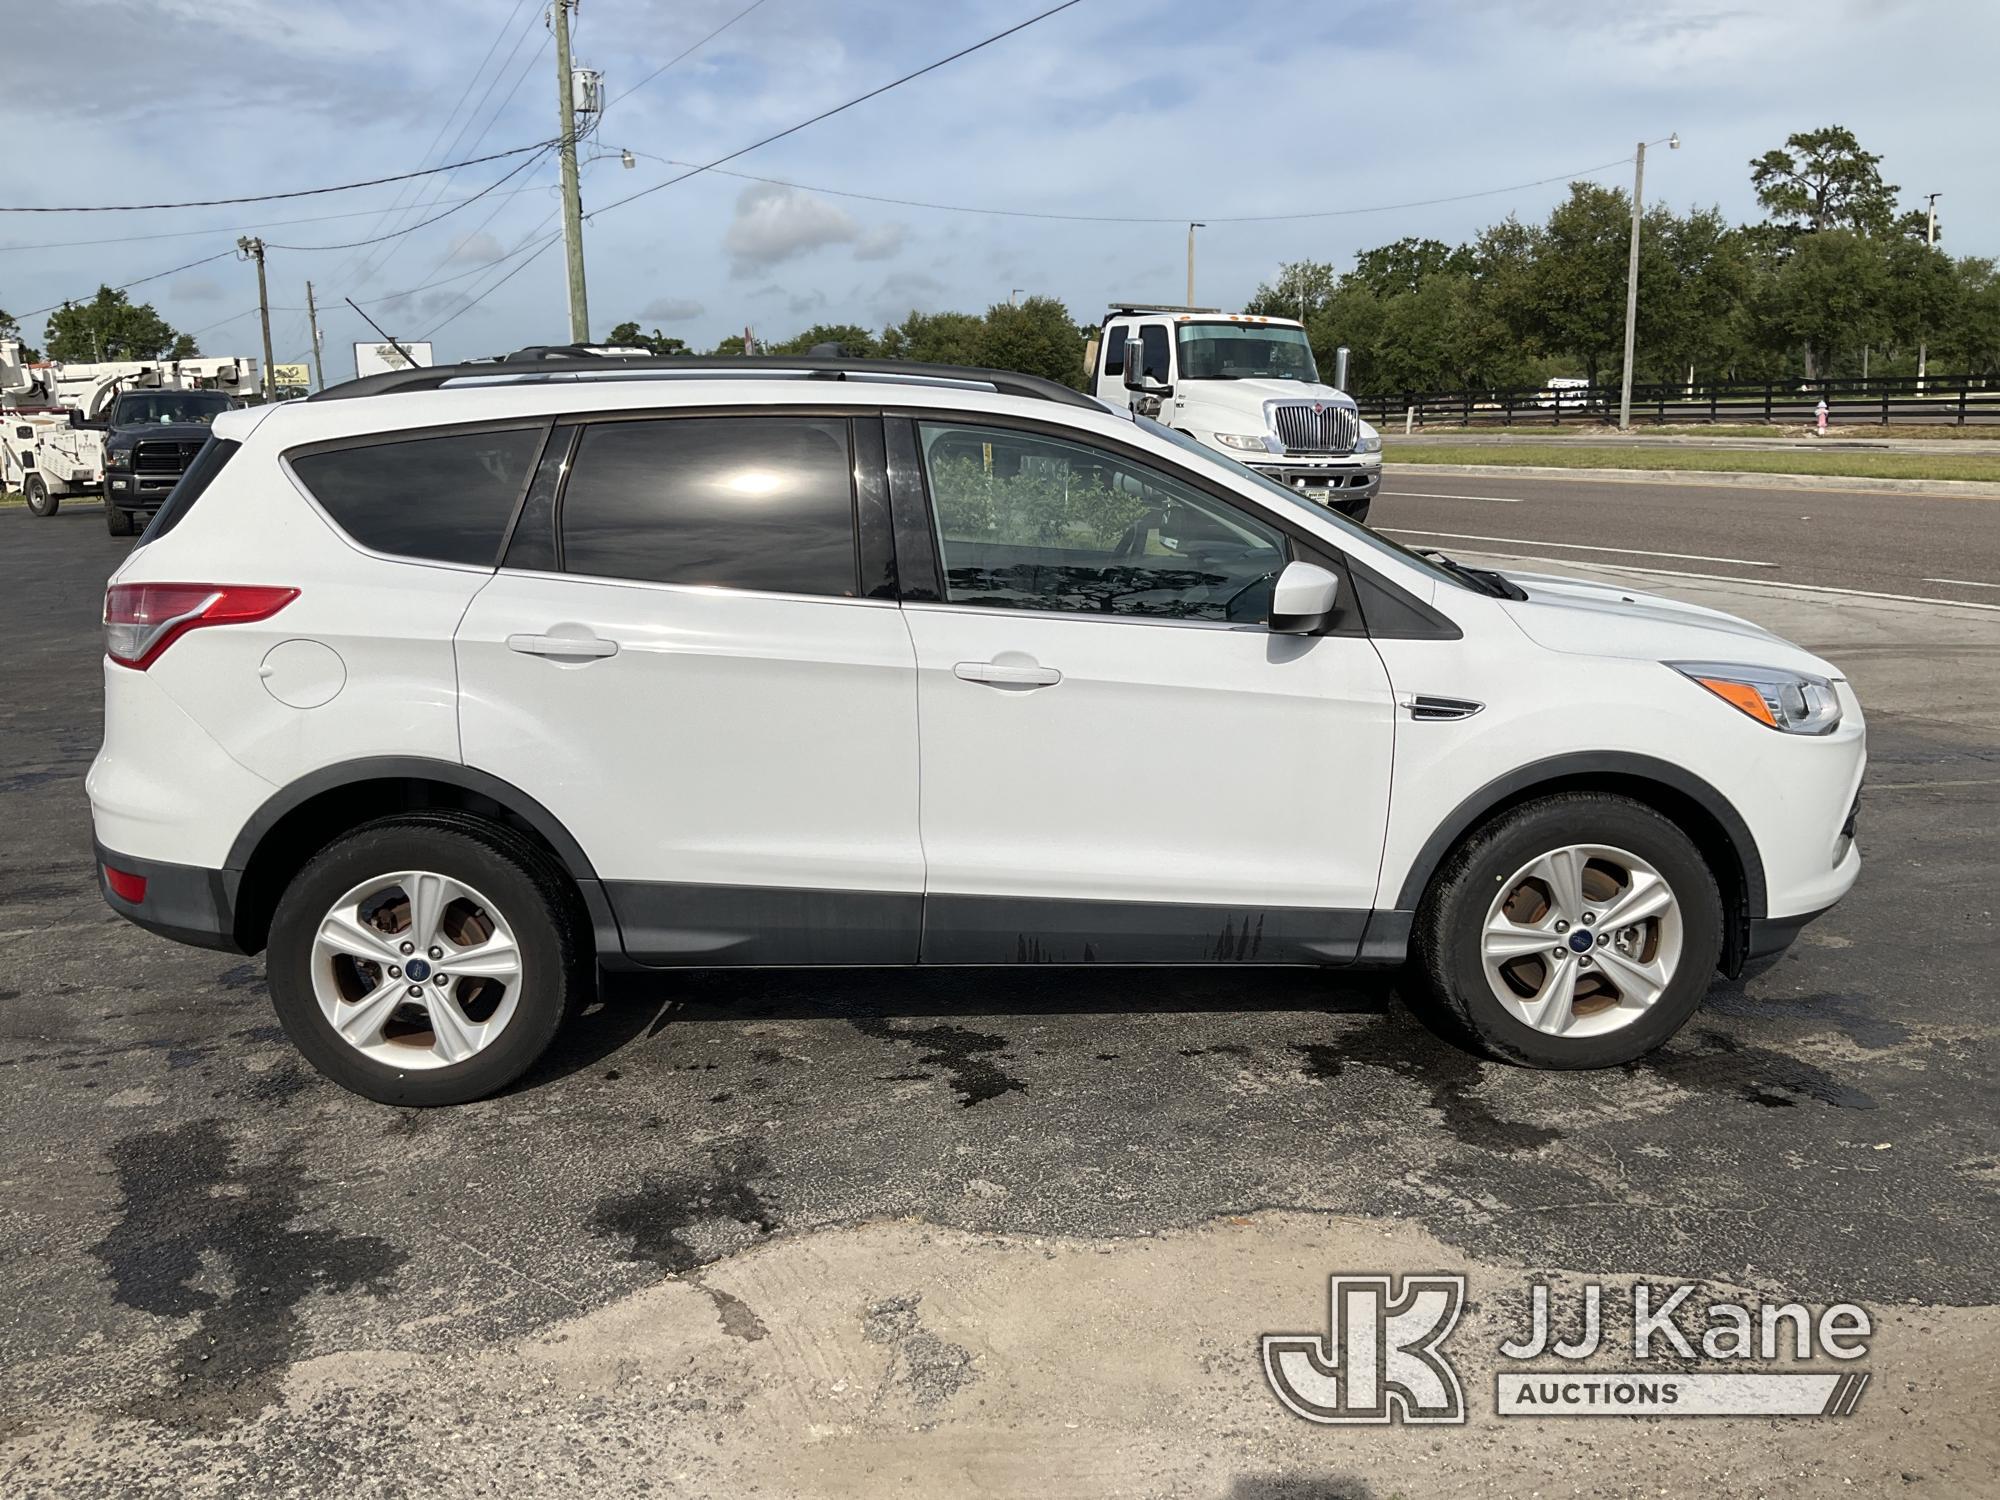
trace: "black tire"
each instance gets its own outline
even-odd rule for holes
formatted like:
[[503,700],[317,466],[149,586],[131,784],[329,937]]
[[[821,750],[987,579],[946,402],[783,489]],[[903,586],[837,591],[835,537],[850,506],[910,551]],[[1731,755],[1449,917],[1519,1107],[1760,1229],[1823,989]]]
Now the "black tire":
[[[1501,1060],[1549,1070],[1621,1066],[1654,1050],[1678,1032],[1699,1006],[1713,978],[1724,935],[1723,905],[1715,876],[1689,836],[1663,816],[1631,798],[1592,793],[1563,793],[1523,804],[1482,825],[1458,847],[1439,870],[1419,907],[1414,934],[1415,964],[1435,1001],[1480,1047]],[[1481,945],[1486,916],[1500,885],[1540,854],[1575,844],[1600,844],[1622,849],[1650,863],[1668,883],[1681,908],[1682,948],[1678,966],[1660,997],[1636,1021],[1597,1036],[1565,1037],[1540,1032],[1506,1010],[1486,978]]]
[[[507,829],[471,816],[441,811],[398,816],[363,826],[322,848],[289,883],[274,911],[266,958],[271,994],[280,1022],[295,1046],[323,1075],[365,1098],[405,1107],[468,1103],[499,1091],[534,1064],[590,989],[591,951],[579,897],[565,875],[540,850]],[[376,874],[399,869],[431,870],[474,886],[503,912],[522,955],[522,991],[512,1018],[488,1046],[463,1062],[437,1067],[396,1068],[364,1054],[340,1037],[321,1010],[312,981],[312,952],[319,925],[341,895]]]
[[42,518],[54,516],[59,510],[60,498],[48,490],[46,483],[38,473],[29,473],[23,479],[23,494],[28,508],[33,515]]
[[105,502],[105,511],[108,531],[110,535],[118,537],[131,536],[137,529],[133,517],[130,513],[119,508],[107,498]]

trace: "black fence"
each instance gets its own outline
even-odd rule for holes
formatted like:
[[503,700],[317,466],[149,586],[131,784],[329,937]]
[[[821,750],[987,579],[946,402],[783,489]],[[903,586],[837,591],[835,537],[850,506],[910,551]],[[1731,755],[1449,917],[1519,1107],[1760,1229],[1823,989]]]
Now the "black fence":
[[[1827,403],[1830,426],[1911,424],[1964,426],[2000,422],[2000,384],[1970,377],[1933,375],[1920,381],[1914,377],[1701,385],[1634,385],[1630,417],[1635,424],[1813,424],[1820,400]],[[1497,426],[1600,425],[1617,421],[1621,394],[1615,386],[1586,389],[1537,387],[1499,391],[1472,391],[1356,397],[1364,417],[1383,430],[1400,430],[1407,416],[1412,426]]]

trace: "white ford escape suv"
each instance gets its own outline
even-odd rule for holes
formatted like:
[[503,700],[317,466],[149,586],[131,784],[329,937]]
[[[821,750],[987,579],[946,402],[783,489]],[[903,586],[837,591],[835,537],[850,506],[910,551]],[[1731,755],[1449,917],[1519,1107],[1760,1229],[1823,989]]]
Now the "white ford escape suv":
[[1430,992],[1493,1054],[1547,1068],[1616,1065],[1658,1046],[1689,1018],[1713,976],[1780,949],[1857,878],[1853,818],[1865,760],[1861,710],[1835,668],[1740,619],[1607,586],[1482,572],[1411,553],[1159,426],[1042,380],[996,372],[822,360],[621,363],[528,350],[511,361],[375,375],[305,401],[229,413],[107,589],[105,742],[88,779],[104,898],[156,933],[267,958],[276,1010],[300,1050],[327,1075],[370,1098],[414,1105],[469,1100],[504,1086],[535,1061],[602,966],[1053,964],[1415,964]]

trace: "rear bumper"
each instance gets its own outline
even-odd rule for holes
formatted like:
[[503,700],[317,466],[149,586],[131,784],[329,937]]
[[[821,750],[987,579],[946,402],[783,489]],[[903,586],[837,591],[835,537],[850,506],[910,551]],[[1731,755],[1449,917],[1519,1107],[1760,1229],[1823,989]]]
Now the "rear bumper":
[[[101,895],[113,910],[147,930],[182,943],[205,948],[240,953],[248,951],[237,940],[234,923],[239,872],[172,864],[118,853],[92,841]],[[106,874],[107,867],[145,880],[144,900],[130,902],[113,891]]]

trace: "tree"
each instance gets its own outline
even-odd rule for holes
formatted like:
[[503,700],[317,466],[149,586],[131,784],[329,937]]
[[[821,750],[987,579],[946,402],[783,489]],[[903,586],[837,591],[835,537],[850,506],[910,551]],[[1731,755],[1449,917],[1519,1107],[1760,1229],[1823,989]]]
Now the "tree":
[[1863,151],[1855,135],[1843,126],[1833,126],[1789,136],[1783,149],[1770,150],[1750,163],[1752,181],[1761,204],[1777,219],[1795,229],[1818,231],[1840,226],[1867,235],[1891,230],[1898,187],[1883,182],[1879,168],[1880,156]]
[[1880,344],[1890,331],[1885,313],[1889,275],[1879,243],[1844,228],[1805,235],[1764,282],[1757,311],[1766,338],[1786,348],[1800,349],[1807,381],[1828,377],[1840,356],[1855,354],[1865,345]]
[[173,344],[167,351],[167,358],[176,360],[196,358],[201,354],[197,340],[191,334],[176,334]]
[[663,335],[656,326],[650,335],[641,333],[637,322],[629,321],[616,325],[609,333],[607,342],[614,346],[646,348],[654,356],[684,355],[691,352],[683,339]]
[[997,303],[988,310],[979,345],[980,363],[988,367],[1036,375],[1080,389],[1084,382],[1084,341],[1064,304],[1048,296],[1031,296],[1019,304]]
[[1452,247],[1438,240],[1406,237],[1389,245],[1359,252],[1351,278],[1381,296],[1418,291],[1430,278],[1441,275],[1466,275],[1472,270],[1472,254],[1463,247]]
[[984,320],[977,315],[960,312],[921,313],[913,309],[901,323],[884,327],[880,342],[881,353],[890,358],[958,365],[975,365],[981,362]]
[[1243,310],[1255,315],[1284,317],[1307,321],[1314,315],[1324,311],[1340,279],[1331,263],[1307,260],[1282,264],[1275,282],[1261,284]]
[[124,293],[101,285],[92,301],[66,304],[46,320],[49,358],[70,363],[154,359],[169,355],[182,337],[148,304],[131,304]]
[[849,358],[873,358],[879,350],[873,331],[854,325],[816,324],[789,340],[772,346],[771,352],[781,354],[807,354],[818,344],[838,344]]
[[0,309],[0,339],[21,341],[20,359],[25,363],[37,363],[43,358],[41,351],[26,344],[17,319]]

